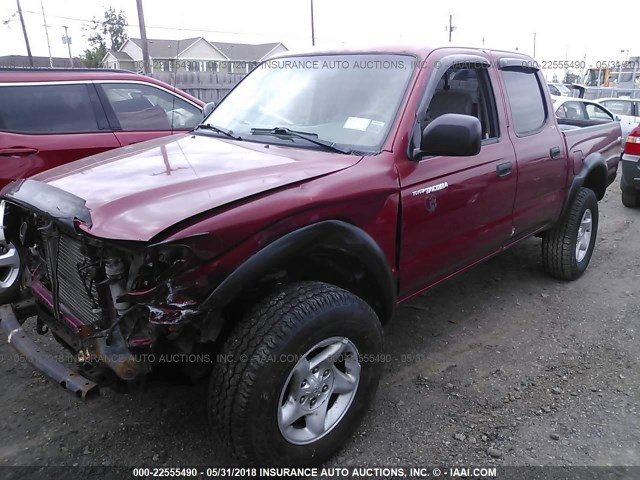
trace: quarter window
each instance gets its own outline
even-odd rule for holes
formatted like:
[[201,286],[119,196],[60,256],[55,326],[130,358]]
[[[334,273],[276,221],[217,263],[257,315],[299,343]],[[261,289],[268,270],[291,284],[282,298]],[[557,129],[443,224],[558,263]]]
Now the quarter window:
[[547,110],[545,98],[538,76],[536,72],[522,69],[514,69],[512,70],[505,70],[502,72],[505,83],[512,117],[513,129],[518,136],[524,136],[535,133],[541,129],[545,124],[547,119]]
[[93,132],[99,130],[96,115],[100,113],[95,111],[88,90],[89,86],[84,84],[73,84],[69,85],[37,85],[4,86],[0,87],[0,130],[4,130],[22,133],[45,134]]
[[193,128],[200,122],[202,114],[200,109],[172,94],[155,87],[139,84],[124,84],[108,83],[101,86],[113,110],[122,130],[127,131],[185,130],[189,130]]
[[586,105],[586,109],[588,116],[590,120],[596,120],[608,122],[613,121],[613,118],[608,112],[598,105],[590,103]]

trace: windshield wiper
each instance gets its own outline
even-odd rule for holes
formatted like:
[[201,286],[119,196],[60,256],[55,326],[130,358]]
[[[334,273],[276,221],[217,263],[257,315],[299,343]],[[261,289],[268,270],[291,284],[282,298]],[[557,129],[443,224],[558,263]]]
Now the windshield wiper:
[[253,128],[249,131],[254,135],[271,135],[289,137],[300,138],[309,141],[309,142],[340,153],[346,154],[350,154],[352,151],[338,146],[333,142],[332,142],[318,138],[318,134],[311,132],[296,131],[285,127],[275,127],[273,128]]
[[200,129],[213,131],[224,135],[235,140],[242,140],[240,136],[235,135],[232,131],[221,128],[211,124],[199,124],[196,128],[196,130]]

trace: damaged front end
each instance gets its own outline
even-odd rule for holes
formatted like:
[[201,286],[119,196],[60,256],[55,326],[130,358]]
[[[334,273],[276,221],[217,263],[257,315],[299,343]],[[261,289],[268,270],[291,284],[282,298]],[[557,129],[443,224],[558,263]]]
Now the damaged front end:
[[103,381],[111,377],[120,382],[133,382],[141,378],[160,362],[165,348],[173,354],[191,354],[202,339],[203,316],[198,309],[197,289],[177,283],[177,279],[188,278],[183,273],[199,262],[189,246],[172,244],[150,246],[140,242],[125,242],[95,238],[82,232],[81,226],[91,228],[91,216],[82,199],[39,182],[26,180],[3,192],[5,214],[3,232],[7,239],[23,251],[25,289],[35,302],[39,334],[51,331],[56,340],[75,355],[84,376]]

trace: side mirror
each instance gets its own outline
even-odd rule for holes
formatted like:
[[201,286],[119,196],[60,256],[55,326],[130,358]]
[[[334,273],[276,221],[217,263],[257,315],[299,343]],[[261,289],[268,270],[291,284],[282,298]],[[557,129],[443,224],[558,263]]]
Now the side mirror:
[[208,102],[210,103],[206,103],[203,109],[203,119],[209,116],[215,108],[216,106],[216,102]]
[[417,160],[425,156],[474,156],[480,152],[482,138],[480,121],[475,117],[469,115],[453,114],[444,114],[430,122],[425,128],[422,134],[420,149],[413,152],[413,159]]

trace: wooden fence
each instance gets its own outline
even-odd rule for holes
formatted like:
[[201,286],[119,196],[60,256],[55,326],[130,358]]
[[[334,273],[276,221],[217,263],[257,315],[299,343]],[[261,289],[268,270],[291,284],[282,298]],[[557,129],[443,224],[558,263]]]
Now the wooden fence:
[[172,85],[205,102],[219,102],[246,74],[213,73],[205,72],[191,72],[181,71],[176,73],[172,72],[154,72],[151,77]]

